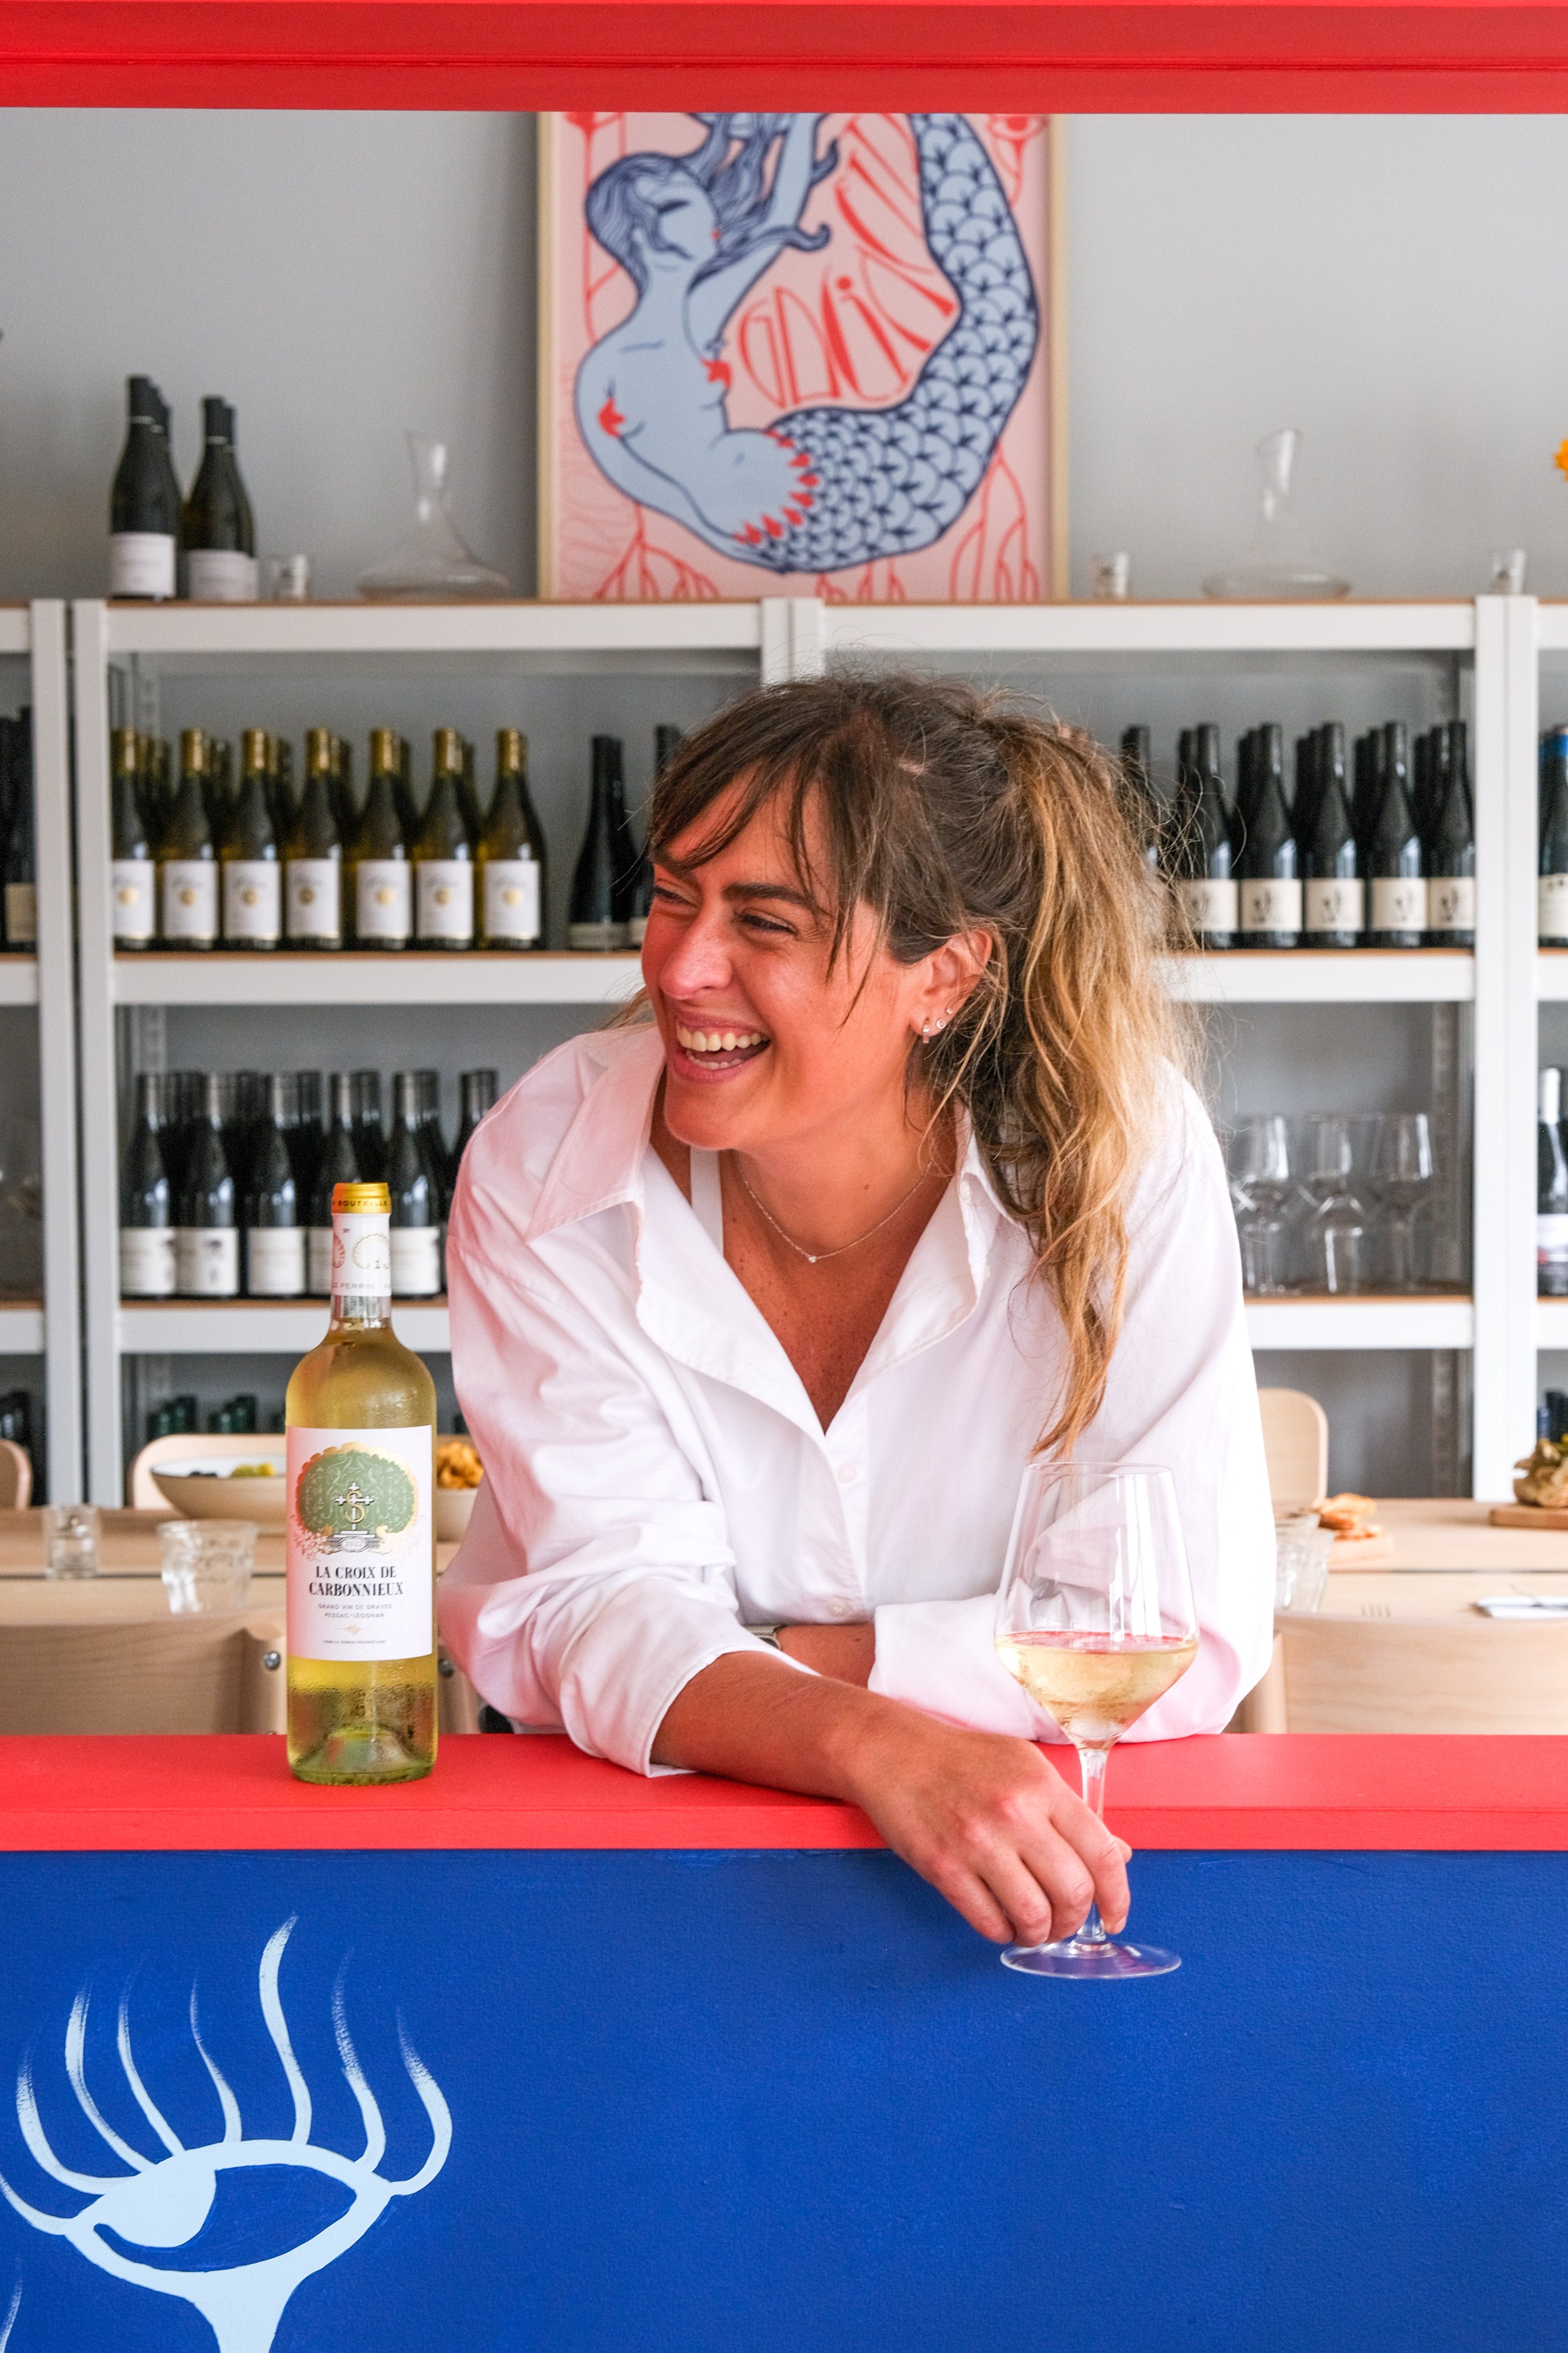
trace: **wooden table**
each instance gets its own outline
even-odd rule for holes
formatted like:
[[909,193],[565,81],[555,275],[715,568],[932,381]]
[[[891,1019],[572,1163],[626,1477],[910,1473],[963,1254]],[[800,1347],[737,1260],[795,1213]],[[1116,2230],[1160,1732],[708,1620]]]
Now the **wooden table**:
[[1392,1548],[1363,1570],[1350,1558],[1335,1562],[1330,1589],[1352,1572],[1357,1577],[1416,1571],[1486,1571],[1495,1575],[1560,1571],[1568,1574],[1568,1532],[1493,1527],[1487,1519],[1491,1505],[1483,1500],[1446,1499],[1396,1499],[1379,1503],[1377,1517]]

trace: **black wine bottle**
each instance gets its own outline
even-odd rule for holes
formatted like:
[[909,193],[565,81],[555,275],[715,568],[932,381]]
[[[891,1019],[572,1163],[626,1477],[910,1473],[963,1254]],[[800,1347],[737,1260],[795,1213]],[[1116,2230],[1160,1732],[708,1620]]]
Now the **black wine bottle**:
[[458,952],[473,948],[475,931],[474,882],[474,845],[463,813],[461,786],[464,771],[464,741],[455,728],[435,730],[431,791],[415,847],[416,932],[419,947]]
[[1194,730],[1185,772],[1186,788],[1178,853],[1178,899],[1197,945],[1205,950],[1227,950],[1235,946],[1239,917],[1237,886],[1233,871],[1232,812],[1224,791],[1220,765],[1218,727],[1207,723]]
[[115,950],[135,952],[151,948],[156,934],[156,867],[142,802],[142,739],[131,728],[113,729],[110,741],[111,792],[111,855],[110,885],[111,933]]
[[1427,927],[1426,892],[1420,839],[1409,804],[1407,776],[1407,731],[1403,722],[1385,725],[1378,764],[1382,773],[1382,792],[1370,847],[1369,871],[1371,907],[1368,944],[1375,948],[1419,948]]
[[1468,777],[1468,731],[1464,722],[1454,721],[1433,732],[1444,740],[1433,747],[1433,766],[1441,794],[1427,833],[1425,858],[1427,901],[1426,944],[1439,947],[1473,948],[1475,933],[1475,840]]
[[188,1145],[177,1204],[175,1233],[177,1293],[190,1298],[234,1298],[239,1293],[239,1253],[235,1187],[224,1144],[224,1093],[220,1073],[206,1074],[203,1111]]
[[384,1182],[385,1175],[385,1141],[384,1133],[381,1075],[376,1070],[361,1070],[352,1073],[355,1145],[360,1165],[359,1182]]
[[628,854],[628,833],[625,807],[622,745],[617,738],[596,734],[592,740],[592,793],[588,822],[574,873],[567,942],[574,951],[603,953],[624,951],[629,944],[630,888],[635,878],[635,849]]
[[435,1297],[442,1290],[439,1207],[420,1134],[416,1073],[406,1071],[395,1074],[394,1120],[387,1150],[385,1177],[391,1198],[390,1249],[393,1297]]
[[242,739],[240,781],[223,843],[221,864],[223,934],[226,945],[249,951],[274,951],[279,944],[282,913],[282,874],[268,789],[270,743],[265,730],[247,729]]
[[1568,1156],[1564,1151],[1562,1125],[1562,1071],[1553,1066],[1541,1068],[1538,1077],[1538,1130],[1537,1286],[1540,1296],[1568,1297]]
[[179,950],[206,950],[216,946],[219,933],[218,860],[206,806],[205,792],[209,756],[208,740],[201,729],[186,729],[180,737],[180,777],[158,855],[160,929],[164,946]]
[[482,1120],[496,1103],[500,1076],[494,1069],[479,1069],[460,1073],[460,1123],[451,1155],[454,1180],[469,1141]]
[[353,775],[353,745],[344,737],[333,732],[331,738],[331,764],[330,791],[341,837],[347,849],[357,829],[360,807]]
[[342,839],[332,804],[333,739],[329,730],[311,729],[306,738],[306,777],[296,814],[286,842],[285,885],[286,927],[289,945],[319,951],[336,950],[342,945]]
[[245,1209],[246,1293],[252,1297],[299,1297],[304,1293],[306,1280],[306,1235],[287,1134],[287,1074],[272,1073],[268,1082],[267,1112],[258,1127],[250,1156]]
[[537,950],[544,946],[545,855],[542,833],[527,788],[527,737],[514,727],[498,730],[495,791],[478,841],[477,869],[482,943],[487,949]]
[[1120,743],[1121,768],[1131,798],[1132,812],[1150,871],[1158,871],[1161,866],[1163,813],[1153,780],[1152,732],[1147,726],[1134,725],[1123,730]]
[[[639,951],[643,944],[653,902],[654,871],[646,839],[636,850],[636,862],[628,911],[628,945]],[[681,729],[663,723],[655,729],[654,783],[673,757],[683,738]]]
[[1240,944],[1259,949],[1293,949],[1300,944],[1303,920],[1302,892],[1299,850],[1285,797],[1283,736],[1279,726],[1269,723],[1253,731],[1249,766],[1250,812],[1237,860]]
[[1568,946],[1568,728],[1556,728],[1542,737],[1541,750],[1538,884],[1538,937],[1542,945]]
[[31,713],[25,709],[16,719],[5,721],[0,749],[8,816],[4,843],[0,848],[5,946],[12,953],[36,954],[37,938],[37,914],[34,791],[31,747]]
[[181,508],[165,437],[160,423],[161,400],[150,378],[135,375],[128,379],[128,426],[126,440],[114,476],[110,499],[109,595],[116,598],[163,600],[176,596]]
[[1365,925],[1365,888],[1359,872],[1359,853],[1346,786],[1344,729],[1337,722],[1321,729],[1315,759],[1314,822],[1306,846],[1303,917],[1305,943],[1312,947],[1348,949],[1361,945]]
[[311,1296],[330,1296],[332,1286],[332,1193],[334,1186],[365,1181],[358,1151],[355,1090],[353,1074],[334,1071],[331,1078],[331,1118],[314,1180],[308,1198],[307,1255],[307,1289]]
[[413,872],[398,804],[401,740],[394,730],[375,729],[370,738],[370,772],[365,802],[353,836],[350,891],[355,944],[373,951],[401,951],[407,947],[413,928]]
[[171,1187],[163,1145],[164,1117],[164,1082],[162,1074],[143,1072],[137,1076],[135,1124],[122,1161],[120,1193],[120,1292],[125,1298],[169,1298],[176,1290],[175,1237]]
[[449,1214],[454,1167],[447,1148],[440,1115],[440,1083],[438,1071],[426,1069],[414,1072],[419,1137],[432,1180],[442,1225]]
[[183,531],[187,596],[195,602],[253,602],[258,594],[253,517],[235,452],[235,412],[222,397],[204,397],[204,455],[184,510]]

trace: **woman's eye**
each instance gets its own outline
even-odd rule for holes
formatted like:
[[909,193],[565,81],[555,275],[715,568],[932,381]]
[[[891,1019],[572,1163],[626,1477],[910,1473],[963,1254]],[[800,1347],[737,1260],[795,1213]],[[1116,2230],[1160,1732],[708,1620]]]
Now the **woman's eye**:
[[747,911],[741,918],[742,923],[756,933],[785,937],[794,936],[793,927],[786,923],[770,919],[753,911]]
[[680,892],[668,885],[656,881],[652,886],[651,896],[654,900],[667,906],[678,909],[687,906],[689,902]]

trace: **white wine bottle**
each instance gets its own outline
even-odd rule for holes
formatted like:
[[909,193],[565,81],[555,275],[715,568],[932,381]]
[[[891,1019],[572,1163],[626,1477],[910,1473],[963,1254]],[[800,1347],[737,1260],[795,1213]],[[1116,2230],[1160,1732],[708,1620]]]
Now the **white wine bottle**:
[[288,1756],[295,1777],[318,1784],[370,1784],[418,1778],[431,1770],[437,1752],[434,1495],[435,1388],[426,1366],[396,1339],[391,1327],[390,1199],[384,1184],[339,1184],[332,1197],[333,1255],[331,1320],[326,1336],[296,1367],[287,1390],[288,1532]]

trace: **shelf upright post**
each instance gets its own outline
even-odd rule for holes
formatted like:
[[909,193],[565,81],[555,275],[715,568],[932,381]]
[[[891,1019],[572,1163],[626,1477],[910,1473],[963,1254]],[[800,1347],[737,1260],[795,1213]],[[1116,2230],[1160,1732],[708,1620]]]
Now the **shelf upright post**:
[[1534,1344],[1535,1075],[1538,1048],[1534,976],[1536,932],[1536,746],[1538,698],[1535,599],[1520,596],[1481,596],[1476,606],[1474,771],[1477,888],[1475,991],[1473,1493],[1479,1498],[1510,1499],[1513,1463],[1533,1442],[1536,1387]]
[[53,1502],[80,1501],[84,1471],[78,1206],[75,947],[73,916],[68,683],[65,603],[52,599],[33,602],[29,610],[37,847],[38,1027],[42,1166],[45,1172],[43,1229],[46,1422],[49,1495]]
[[820,675],[826,657],[823,602],[814,597],[761,599],[761,683],[764,685]]
[[83,1178],[82,1258],[87,1361],[87,1492],[100,1505],[119,1505],[123,1487],[119,1315],[118,1214],[118,1095],[110,881],[110,793],[108,688],[109,611],[102,600],[82,600],[74,606],[73,623],[80,993],[81,1139]]

